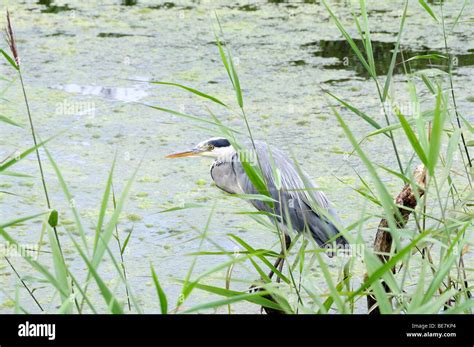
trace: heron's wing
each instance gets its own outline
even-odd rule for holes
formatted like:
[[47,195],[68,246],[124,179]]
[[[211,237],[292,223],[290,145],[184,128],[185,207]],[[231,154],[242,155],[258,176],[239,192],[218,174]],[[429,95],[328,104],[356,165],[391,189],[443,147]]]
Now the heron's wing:
[[[287,225],[291,224],[291,227],[299,232],[306,230],[310,231],[316,241],[322,246],[329,240],[346,243],[344,237],[334,238],[339,232],[332,222],[327,217],[328,213],[338,220],[338,218],[330,203],[324,193],[317,188],[307,177],[304,172],[300,174],[291,161],[280,150],[273,148],[262,142],[256,142],[257,153],[269,193],[276,202],[275,212],[264,202],[252,199],[251,203],[259,210],[275,213],[280,216],[280,221]],[[236,161],[233,164],[237,180],[243,192],[247,194],[257,194],[256,189],[246,174],[240,162]],[[277,189],[274,174],[275,169],[278,169],[281,182],[281,191]],[[305,175],[304,180],[300,175]]]

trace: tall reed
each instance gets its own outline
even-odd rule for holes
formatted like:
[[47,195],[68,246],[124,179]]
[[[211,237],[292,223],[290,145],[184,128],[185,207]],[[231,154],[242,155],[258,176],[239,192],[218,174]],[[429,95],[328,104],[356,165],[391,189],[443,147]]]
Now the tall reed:
[[[150,263],[150,278],[154,284],[161,313],[212,312],[226,308],[230,314],[233,307],[243,301],[281,313],[355,313],[368,297],[375,298],[380,313],[472,313],[472,269],[465,265],[464,259],[472,243],[472,199],[468,138],[469,134],[463,126],[470,123],[463,118],[455,97],[452,66],[442,5],[440,6],[441,22],[435,9],[424,1],[419,2],[433,22],[426,25],[442,25],[446,56],[429,56],[433,60],[449,62],[448,73],[436,71],[438,77],[431,77],[424,71],[410,71],[409,62],[427,57],[417,56],[404,59],[401,47],[406,22],[410,20],[408,1],[404,3],[399,29],[387,76],[377,76],[370,32],[369,12],[364,0],[359,1],[358,16],[354,10],[353,20],[363,47],[359,47],[328,3],[323,3],[333,21],[374,83],[374,95],[379,101],[385,124],[357,106],[358,100],[345,100],[330,90],[326,90],[329,110],[344,133],[346,143],[365,168],[365,175],[356,171],[359,186],[350,186],[361,198],[362,208],[358,219],[349,226],[338,226],[353,245],[363,246],[360,254],[342,258],[337,267],[330,267],[312,240],[304,235],[296,235],[289,250],[282,255],[288,265],[284,269],[275,268],[271,261],[281,256],[272,249],[283,242],[281,230],[265,218],[274,215],[251,211],[233,211],[251,220],[277,236],[275,244],[265,249],[255,247],[242,236],[230,232],[227,236],[240,250],[229,250],[215,241],[209,231],[215,212],[215,205],[210,209],[208,218],[199,235],[199,250],[190,254],[192,261],[186,276],[181,282],[181,294],[173,308],[159,276],[161,269]],[[142,313],[143,309],[135,296],[125,270],[123,251],[132,237],[131,232],[123,243],[118,237],[117,224],[140,165],[136,168],[117,198],[113,189],[114,158],[104,189],[92,244],[88,240],[77,207],[70,206],[80,239],[65,229],[76,255],[87,267],[87,277],[82,281],[65,264],[56,228],[60,226],[51,207],[39,149],[43,146],[66,200],[70,201],[72,194],[59,166],[45,146],[53,137],[41,142],[34,128],[10,20],[8,15],[9,44],[13,58],[1,51],[18,73],[27,110],[34,146],[22,152],[18,157],[0,164],[0,175],[31,153],[36,153],[48,210],[38,214],[0,223],[0,234],[8,243],[22,247],[7,229],[22,223],[42,218],[47,229],[55,274],[43,263],[25,254],[24,258],[32,268],[61,298],[60,312],[73,312],[73,301],[77,312],[98,312],[124,313],[125,300],[131,312]],[[170,81],[153,81],[155,85],[179,88],[207,102],[208,119],[154,105],[147,105],[158,111],[179,117],[196,126],[204,125],[206,130],[228,138],[236,149],[243,149],[244,138],[250,141],[250,150],[255,149],[251,115],[246,114],[240,78],[232,58],[230,41],[223,40],[223,28],[216,15],[219,28],[216,38],[217,50],[235,97],[235,106],[192,87]],[[428,110],[406,115],[395,106],[391,114],[386,103],[396,104],[393,73],[399,57],[404,67],[410,101],[427,105]],[[257,199],[273,206],[274,202],[257,156],[255,163],[243,163],[245,171],[258,191],[254,196],[236,196],[242,200]],[[388,223],[382,228],[394,241],[389,251],[383,254],[374,251],[366,239],[367,233],[374,233],[367,221],[382,220]],[[407,208],[394,201],[393,188],[386,183],[387,179],[400,181],[415,191],[416,207],[408,211],[411,219],[408,224],[402,223]],[[387,167],[373,159],[372,148],[365,145],[364,139],[379,137],[388,142],[393,151],[394,167]],[[101,276],[100,267],[106,257],[111,260],[120,285],[124,284],[126,298],[118,297],[116,288],[110,288]],[[371,126],[371,131],[359,140],[347,122],[346,113]],[[208,256],[223,257],[220,263],[197,274],[195,264],[198,259]],[[422,164],[428,174],[422,197],[417,192],[421,189],[411,171],[418,164]],[[184,305],[197,289],[212,294],[217,298],[190,306]],[[238,117],[241,121],[237,129],[226,124],[216,116],[213,107]],[[103,302],[102,307],[95,303],[88,288],[91,284],[95,285]],[[248,291],[249,276],[258,280],[259,291]],[[198,206],[186,204],[162,212],[171,213]],[[119,257],[110,248],[110,241],[115,237],[118,243]],[[421,83],[431,97],[427,98],[416,90]],[[267,271],[273,271],[281,283],[271,282]],[[281,188],[276,167],[272,167],[277,186]],[[457,150],[461,153],[462,163],[452,159]],[[246,269],[245,278],[240,278],[236,269]],[[459,24],[464,6],[452,26]],[[215,278],[222,279],[222,285],[215,285]],[[312,268],[317,268],[319,276],[312,275]],[[304,181],[305,189],[310,190],[309,182]],[[112,199],[113,211],[107,211]],[[361,267],[367,278],[360,276]],[[290,226],[290,235],[296,234]],[[212,244],[212,251],[205,247]]]

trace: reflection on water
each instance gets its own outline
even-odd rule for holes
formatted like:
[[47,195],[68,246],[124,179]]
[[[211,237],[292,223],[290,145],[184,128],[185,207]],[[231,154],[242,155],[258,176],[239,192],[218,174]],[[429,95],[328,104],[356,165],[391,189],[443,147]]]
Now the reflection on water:
[[[176,119],[146,107],[126,103],[149,101],[153,104],[200,116],[208,113],[196,97],[175,88],[156,87],[134,81],[156,79],[180,82],[233,103],[234,95],[213,39],[212,26],[217,25],[212,11],[216,6],[231,50],[240,57],[238,70],[256,137],[273,141],[288,153],[296,156],[327,191],[347,226],[359,219],[363,201],[351,188],[359,184],[353,170],[365,173],[363,165],[333,153],[345,153],[352,148],[342,135],[338,124],[317,86],[321,84],[368,114],[381,117],[372,86],[349,46],[343,41],[327,41],[340,37],[336,26],[325,20],[328,16],[320,0],[306,6],[302,0],[209,1],[141,0],[130,1],[31,0],[12,2],[12,12],[20,16],[16,21],[21,27],[21,51],[27,53],[28,82],[37,120],[45,134],[53,127],[71,128],[62,138],[50,145],[72,188],[85,225],[94,227],[113,151],[120,153],[114,177],[119,192],[142,154],[150,147],[150,154],[138,175],[120,223],[119,234],[124,240],[133,228],[126,259],[130,284],[148,314],[157,312],[156,293],[144,280],[151,262],[158,264],[163,287],[170,300],[177,301],[181,291],[174,280],[186,278],[192,259],[181,255],[197,251],[195,236],[207,222],[207,211],[190,209],[178,214],[156,214],[161,210],[187,203],[200,204],[215,200],[219,215],[210,226],[210,240],[230,251],[236,246],[227,237],[228,232],[247,232],[245,240],[257,248],[266,248],[275,243],[275,236],[249,218],[233,213],[247,207],[240,201],[228,198],[213,187],[207,172],[208,163],[169,162],[164,155],[210,135],[208,129],[195,128],[191,122]],[[434,53],[440,43],[433,35],[429,17],[415,1],[402,43],[411,42],[412,46],[402,46],[405,60],[417,54]],[[9,220],[13,214],[30,215],[32,210],[42,210],[45,204],[37,193],[38,181],[32,187],[11,176],[15,193],[32,197],[21,200],[3,196],[0,220]],[[389,6],[370,6],[377,18],[370,24],[375,33],[387,32],[381,39],[391,40],[399,25],[394,9],[404,2],[399,0]],[[455,79],[459,112],[470,117],[473,103],[472,76],[470,69],[459,69]],[[457,57],[459,66],[473,65],[472,25],[462,25],[462,17],[459,26],[464,34],[450,37],[453,52],[467,53]],[[69,202],[64,198],[60,189],[52,189],[53,199],[65,229],[76,232]],[[373,160],[388,167],[392,165],[388,141],[375,136],[369,149]],[[395,44],[374,41],[377,73],[385,74]],[[0,136],[2,150],[14,152],[17,146],[28,146],[23,132],[5,129],[7,136]],[[15,230],[23,243],[37,243],[39,231],[36,225],[26,223]],[[3,268],[0,260],[0,280],[10,296],[15,297],[16,282],[8,268]],[[21,90],[10,88],[8,115],[24,117],[23,109],[13,106],[22,100]],[[65,250],[74,273],[88,270],[66,239]],[[246,290],[245,282],[257,279],[259,273],[239,267],[235,290]],[[223,263],[223,257],[212,256],[196,261],[196,275]],[[351,12],[343,10],[354,0],[330,0],[344,21],[352,24]],[[371,129],[355,117],[347,117],[348,125],[360,139]],[[48,287],[32,279],[32,286],[44,300],[49,298]],[[238,127],[242,120],[226,113],[217,115],[227,124]],[[450,25],[460,11],[448,1],[446,14]],[[370,243],[377,224],[370,222],[361,235]],[[102,270],[107,279],[114,281],[116,274],[109,261]],[[195,292],[188,305],[212,300],[199,292]],[[5,305],[5,294],[0,290],[0,313],[10,313],[13,309]],[[430,61],[410,61],[412,70],[427,67]],[[27,173],[36,173],[35,161],[23,161]],[[236,312],[255,313],[254,307],[235,305]],[[21,275],[34,275],[30,268],[19,263]],[[399,185],[391,175],[383,175],[390,187]],[[61,8],[77,9],[73,21],[69,12],[58,13]],[[402,78],[395,80],[394,87],[404,90]],[[357,312],[366,313],[366,306],[356,304]],[[299,7],[289,21],[287,11]],[[35,306],[25,300],[25,308],[35,310]],[[103,299],[94,290],[94,303]],[[213,245],[205,245],[203,251],[214,251]],[[348,57],[350,66],[343,66],[343,57]],[[398,65],[395,73],[403,72],[402,65]],[[157,39],[134,38],[149,35]],[[51,108],[57,109],[51,120]],[[338,271],[333,262],[330,271]],[[321,273],[316,265],[311,271]],[[189,9],[183,17],[179,11]],[[117,293],[122,300],[126,293]]]
[[245,4],[247,5],[240,6],[238,9],[242,11],[246,11],[251,12],[256,11],[258,10],[258,6],[257,5],[249,4]]
[[170,9],[175,7],[175,4],[171,2],[163,2],[165,3],[153,6],[149,6],[148,8],[153,9]]
[[144,90],[137,87],[114,87],[92,86],[83,86],[76,84],[68,84],[64,85],[60,85],[53,87],[56,89],[62,90],[66,92],[84,95],[97,96],[120,101],[127,102],[134,102],[138,101],[142,99],[148,95]]
[[[330,64],[325,68],[336,69],[353,69],[359,76],[370,77],[364,67],[359,61],[348,42],[344,40],[320,40],[302,45],[301,48],[311,50],[311,55],[326,58],[338,58],[338,62],[334,64]],[[372,45],[377,75],[386,75],[389,68],[395,43],[393,42],[372,41]],[[434,67],[447,71],[448,69],[448,63],[447,59],[422,59],[411,61],[405,64],[408,71],[413,71]],[[430,49],[422,46],[418,49],[412,49],[401,47],[400,50],[403,54],[405,61],[417,55],[445,55],[444,52]],[[459,54],[453,57],[453,67],[474,66],[474,52],[469,51],[467,54]],[[394,70],[394,74],[404,73],[404,68],[400,53],[397,58],[397,62]],[[361,39],[353,39],[360,50],[364,53],[364,47]],[[296,63],[292,65],[302,65]]]
[[136,0],[122,0],[121,3],[121,5],[126,6],[132,6],[137,5],[138,1]]
[[112,33],[100,33],[96,36],[102,38],[122,38],[120,37],[134,36],[131,34],[113,33]]
[[62,5],[56,5],[54,4],[54,0],[39,0],[36,4],[41,5],[47,7],[41,10],[42,13],[57,13],[75,10],[72,8],[70,8],[68,4]]
[[60,30],[56,32],[55,33],[43,35],[46,37],[56,37],[60,36],[69,37],[73,37],[76,35],[69,33],[67,33],[63,31]]

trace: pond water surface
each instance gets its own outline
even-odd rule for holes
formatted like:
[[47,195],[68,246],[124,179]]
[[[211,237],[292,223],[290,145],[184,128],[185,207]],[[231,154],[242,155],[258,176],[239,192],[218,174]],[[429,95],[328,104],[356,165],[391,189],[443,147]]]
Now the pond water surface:
[[[303,168],[324,189],[347,226],[360,217],[363,201],[350,187],[359,187],[354,170],[364,176],[365,170],[360,160],[346,155],[352,148],[332,114],[322,90],[327,89],[383,122],[375,87],[359,64],[321,3],[204,1],[176,2],[128,1],[100,1],[100,6],[91,1],[3,1],[9,8],[14,22],[27,90],[38,133],[45,138],[67,128],[65,133],[48,145],[70,188],[86,229],[92,239],[105,183],[115,152],[118,156],[113,185],[118,195],[137,166],[143,160],[118,228],[122,241],[132,232],[125,256],[128,279],[145,312],[159,312],[159,304],[150,274],[152,262],[171,303],[176,302],[181,287],[177,280],[184,279],[193,261],[188,254],[199,250],[199,240],[214,205],[215,211],[208,232],[214,242],[229,251],[240,250],[226,234],[233,233],[242,237],[255,248],[278,248],[275,235],[248,217],[234,212],[252,210],[244,201],[226,196],[211,183],[208,160],[166,160],[166,154],[186,149],[214,134],[202,125],[148,108],[145,103],[207,118],[206,104],[227,125],[245,131],[242,119],[176,88],[148,84],[150,80],[170,81],[192,86],[235,106],[235,95],[219,56],[214,37],[216,11],[234,56],[242,87],[246,111],[255,137],[272,143],[296,157]],[[0,194],[0,220],[4,221],[45,210],[45,205],[35,159],[31,156],[15,166],[15,170],[34,175],[36,179],[2,178],[0,188],[18,195]],[[450,51],[457,59],[454,76],[459,111],[472,121],[474,73],[474,31],[471,23],[458,25],[449,40]],[[383,82],[399,27],[402,1],[370,1],[370,20],[377,72]],[[422,54],[444,54],[444,43],[440,29],[417,3],[412,2],[401,43],[405,59]],[[3,96],[7,101],[1,101],[2,113],[25,125],[21,130],[1,124],[0,159],[32,145],[19,83],[15,81]],[[50,165],[45,167],[54,208],[60,211],[60,225],[75,233],[71,211]],[[11,312],[17,280],[6,263],[0,260],[0,313]],[[390,144],[383,135],[366,142],[364,148],[377,163],[396,168]],[[13,235],[24,242],[39,242],[41,223],[26,223],[11,230]],[[38,297],[49,298],[48,290],[21,259],[14,258],[15,264],[28,279]],[[244,289],[259,276],[248,263],[235,268],[234,277],[243,280],[232,283],[232,289]],[[351,30],[354,38],[357,34],[347,1],[330,1],[333,10]],[[407,87],[402,64],[396,64],[393,94],[400,100],[407,100]],[[371,127],[346,110],[340,110],[358,139],[371,131]],[[122,299],[124,294],[111,261],[106,261],[99,270]],[[205,256],[198,258],[193,274],[199,274],[226,260],[223,256]],[[85,273],[85,266],[68,242],[64,240],[67,260],[76,273]],[[462,5],[462,1],[445,1],[444,11],[447,23],[453,23]],[[412,71],[433,67],[446,68],[441,60],[411,62]],[[215,298],[196,290],[186,303],[186,307]],[[364,237],[370,246],[378,221],[370,219],[364,227]],[[199,203],[205,207],[165,213],[157,212],[187,203]],[[38,310],[27,294],[20,290],[21,304],[32,312]],[[402,183],[387,174],[384,178],[394,195]],[[259,312],[256,306],[239,304],[232,307],[237,312]],[[14,72],[2,61],[1,76],[14,79]],[[214,284],[224,286],[225,270],[211,277]],[[409,160],[411,153],[408,143],[400,148],[404,163]],[[215,245],[205,241],[201,250],[216,251]],[[45,298],[43,304],[50,313],[57,308]],[[335,274],[338,270],[338,261],[328,260]],[[49,253],[43,253],[39,259],[49,264]],[[421,95],[431,106],[433,102],[428,93]],[[99,294],[94,291],[98,304],[102,304]],[[472,3],[465,12],[473,14]]]

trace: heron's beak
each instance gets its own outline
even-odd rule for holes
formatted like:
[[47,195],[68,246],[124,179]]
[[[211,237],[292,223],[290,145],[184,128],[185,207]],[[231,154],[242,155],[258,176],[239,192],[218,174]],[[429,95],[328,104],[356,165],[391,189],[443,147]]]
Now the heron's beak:
[[201,152],[200,150],[194,149],[193,150],[177,153],[167,155],[166,158],[174,158],[189,157],[198,156]]

